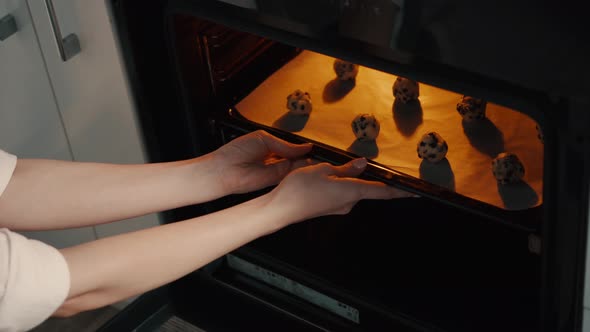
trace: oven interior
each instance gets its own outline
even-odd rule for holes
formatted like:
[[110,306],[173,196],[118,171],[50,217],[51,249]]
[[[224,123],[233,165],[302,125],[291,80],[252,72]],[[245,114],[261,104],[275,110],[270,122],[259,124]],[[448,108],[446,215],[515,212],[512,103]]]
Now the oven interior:
[[[211,277],[273,303],[280,303],[319,325],[327,319],[343,330],[367,329],[376,330],[388,324],[446,331],[535,331],[540,320],[542,274],[539,241],[543,216],[543,184],[544,148],[536,130],[544,125],[539,110],[529,105],[516,109],[511,105],[495,103],[493,91],[479,97],[489,101],[488,116],[484,125],[470,129],[461,119],[455,107],[464,92],[420,82],[422,106],[406,109],[394,102],[392,86],[397,74],[372,68],[369,62],[361,64],[356,82],[343,84],[334,78],[332,63],[340,54],[325,54],[238,30],[193,15],[173,14],[169,22],[169,38],[187,123],[201,151],[209,151],[247,132],[263,129],[292,142],[315,142],[313,157],[327,162],[342,163],[356,156],[366,156],[372,163],[363,177],[384,182],[417,193],[422,197],[387,201],[362,201],[347,216],[331,216],[305,221],[254,241],[202,270]],[[508,189],[495,183],[490,168],[492,158],[508,146],[515,147],[526,160],[528,185]],[[268,273],[287,278],[338,301],[349,310],[347,314],[299,295],[302,305],[286,300],[297,295],[258,275],[250,274],[232,263],[232,259],[244,261]],[[459,142],[454,147],[449,140],[449,164],[433,166],[416,159],[417,139],[433,127]],[[376,146],[358,146],[349,123],[356,113],[379,112],[382,130]],[[287,113],[286,96],[296,88],[312,89],[313,111],[304,119]],[[209,210],[224,209],[263,192],[226,197],[207,205]],[[463,166],[462,160],[487,160]],[[400,160],[394,160],[399,150],[408,151]],[[480,192],[469,189],[480,181]],[[462,150],[451,160],[452,149]],[[461,177],[461,171],[473,173],[468,177]],[[313,123],[316,114],[322,118]]]

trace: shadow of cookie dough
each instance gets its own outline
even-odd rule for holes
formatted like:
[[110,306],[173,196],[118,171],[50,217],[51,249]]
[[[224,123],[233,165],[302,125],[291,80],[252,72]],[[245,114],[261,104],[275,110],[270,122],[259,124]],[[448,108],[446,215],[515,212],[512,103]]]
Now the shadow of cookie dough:
[[395,100],[392,106],[392,112],[394,121],[397,129],[403,136],[408,137],[414,134],[417,129],[423,122],[423,111],[419,100],[414,100],[409,102],[405,104],[396,100]]
[[333,103],[340,100],[346,96],[355,86],[355,80],[344,80],[334,79],[328,82],[324,88],[322,96],[324,103]]
[[454,173],[450,164],[446,157],[438,162],[434,163],[429,162],[425,160],[422,161],[419,167],[419,175],[421,179],[428,182],[439,186],[444,187],[452,191],[455,191],[455,178]]
[[379,149],[375,140],[364,141],[356,140],[347,148],[347,151],[357,155],[365,158],[372,159],[377,157],[379,153]]
[[281,117],[274,121],[273,127],[283,130],[291,132],[299,132],[304,128],[307,123],[309,119],[309,115],[303,115],[295,114],[288,112],[281,116]]
[[497,156],[500,153],[504,151],[504,141],[503,134],[496,126],[493,122],[486,118],[469,122],[464,120],[462,122],[464,132],[472,146],[481,152],[493,158]]
[[523,181],[519,181],[515,183],[505,184],[497,183],[498,192],[503,202],[506,209],[511,210],[522,210],[534,207],[539,201],[539,197],[535,190],[527,183]]

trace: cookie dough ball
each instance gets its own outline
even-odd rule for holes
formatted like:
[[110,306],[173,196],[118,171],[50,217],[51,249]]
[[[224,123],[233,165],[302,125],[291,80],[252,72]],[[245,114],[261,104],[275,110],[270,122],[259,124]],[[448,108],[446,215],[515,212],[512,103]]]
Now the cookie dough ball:
[[519,181],[524,177],[525,171],[523,164],[515,154],[506,152],[504,152],[499,154],[493,159],[492,164],[492,171],[495,177],[499,183],[503,184],[514,183]]
[[469,121],[479,120],[485,118],[486,105],[487,103],[481,99],[476,98],[468,96],[463,96],[461,101],[457,104],[456,108],[459,113],[463,118],[464,120]]
[[537,135],[538,139],[542,142],[540,143],[544,143],[544,136],[542,130],[542,128],[538,125],[540,124],[536,124]]
[[407,103],[414,100],[417,100],[419,96],[419,85],[416,81],[409,79],[401,77],[397,77],[393,85],[392,89],[393,95],[395,99],[403,103]]
[[419,142],[417,146],[417,153],[419,158],[426,160],[430,162],[435,163],[445,158],[448,151],[448,145],[444,139],[436,132],[430,132],[423,135]]
[[359,70],[359,65],[343,60],[339,59],[335,59],[333,66],[333,68],[339,80],[355,80]]
[[288,95],[287,100],[287,107],[289,111],[295,114],[302,115],[306,115],[310,114],[312,110],[312,106],[311,97],[309,93],[298,89]]
[[353,120],[351,124],[353,132],[359,141],[366,141],[375,140],[379,134],[380,128],[380,124],[373,114],[358,114]]

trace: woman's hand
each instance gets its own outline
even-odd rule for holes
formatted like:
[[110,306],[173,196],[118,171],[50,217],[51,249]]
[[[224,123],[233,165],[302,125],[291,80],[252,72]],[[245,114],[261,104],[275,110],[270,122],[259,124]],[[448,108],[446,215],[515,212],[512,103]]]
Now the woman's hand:
[[280,228],[292,223],[324,215],[347,214],[360,199],[389,199],[405,197],[417,197],[415,195],[387,185],[380,182],[368,181],[356,178],[363,172],[367,164],[366,158],[359,158],[351,161],[341,166],[334,166],[327,163],[323,163],[301,168],[292,172],[275,188],[268,195],[269,204],[278,216],[276,226]]
[[311,150],[312,144],[293,144],[280,139],[262,130],[259,130],[237,138],[221,147],[212,153],[215,159],[216,171],[221,185],[226,194],[244,193],[268,187],[278,183],[291,171],[302,166],[310,165],[311,161],[303,157]]

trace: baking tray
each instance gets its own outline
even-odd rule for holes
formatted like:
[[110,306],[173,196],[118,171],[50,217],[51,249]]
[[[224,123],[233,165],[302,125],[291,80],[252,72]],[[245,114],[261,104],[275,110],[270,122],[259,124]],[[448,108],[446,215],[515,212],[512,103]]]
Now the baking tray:
[[[367,168],[360,177],[368,180],[379,181],[398,188],[417,194],[423,199],[431,199],[459,209],[468,211],[477,216],[526,232],[535,232],[539,229],[542,216],[542,205],[522,210],[506,210],[485,202],[480,201],[458,193],[447,188],[404,173],[369,159]],[[341,165],[359,156],[346,150],[339,149],[322,142],[313,140],[284,130],[254,122],[246,118],[234,108],[230,108],[226,113],[216,113],[216,117],[212,122],[221,136],[221,140],[225,143],[241,135],[260,129],[264,130],[280,138],[293,143],[303,143],[308,142],[314,145],[308,157],[336,165]]]
[[[304,51],[274,73],[235,105],[235,110],[248,120],[284,131],[349,152],[357,156],[364,156],[386,167],[443,187],[462,195],[511,211],[531,209],[542,204],[543,176],[543,144],[538,138],[535,120],[520,112],[488,101],[486,119],[470,123],[464,122],[455,108],[462,96],[456,93],[420,83],[420,96],[418,102],[407,104],[397,103],[392,94],[392,85],[397,76],[364,67],[360,68],[356,81],[338,81],[332,68],[333,58],[309,51]],[[516,153],[525,165],[526,172],[522,182],[510,185],[498,185],[491,171],[491,160],[499,153],[505,151]],[[436,164],[423,161],[416,156],[416,146],[421,136],[431,131],[439,132],[450,146],[447,158]],[[358,142],[352,132],[350,122],[359,113],[374,114],[381,124],[380,136],[373,142]],[[312,95],[313,111],[309,116],[292,115],[286,108],[286,96],[296,88],[308,92]]]

